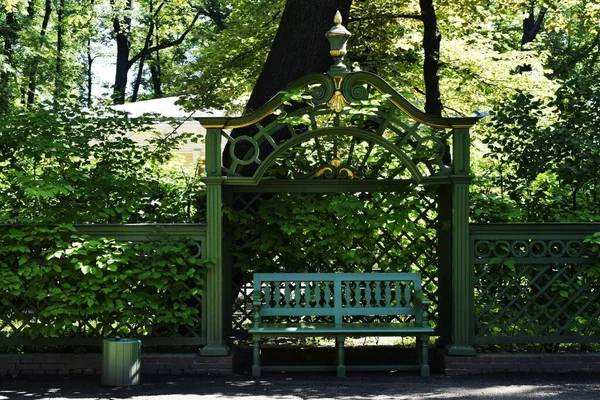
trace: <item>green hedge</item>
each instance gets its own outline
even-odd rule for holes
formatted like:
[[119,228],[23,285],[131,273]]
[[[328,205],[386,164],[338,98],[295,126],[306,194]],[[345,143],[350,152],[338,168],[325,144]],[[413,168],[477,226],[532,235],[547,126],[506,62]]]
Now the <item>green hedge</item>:
[[203,263],[199,257],[197,244],[191,240],[172,241],[166,238],[159,242],[118,242],[110,238],[93,238],[77,234],[72,226],[62,225],[55,227],[13,227],[0,230],[0,336],[40,337],[89,336],[105,336],[112,334],[156,335],[161,326],[168,326],[171,333],[186,326],[199,325],[199,298],[201,294]]

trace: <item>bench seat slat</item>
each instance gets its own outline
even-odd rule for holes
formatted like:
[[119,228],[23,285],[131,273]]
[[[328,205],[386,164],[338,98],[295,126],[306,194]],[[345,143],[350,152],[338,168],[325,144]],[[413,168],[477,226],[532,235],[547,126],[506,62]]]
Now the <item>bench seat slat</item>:
[[337,313],[344,316],[366,316],[379,315],[383,316],[400,315],[413,315],[415,311],[415,308],[409,307],[364,307],[360,308],[344,307],[340,309],[317,307],[299,307],[280,308],[270,307],[266,307],[262,309],[261,314],[262,317],[284,316],[333,316]]
[[328,335],[344,334],[351,335],[372,335],[411,336],[420,333],[429,334],[433,333],[433,329],[416,325],[412,323],[345,323],[338,325],[331,323],[318,323],[314,324],[306,323],[263,323],[258,327],[254,327],[249,330],[249,334],[277,335],[276,334],[288,335],[292,334],[319,335],[319,334]]

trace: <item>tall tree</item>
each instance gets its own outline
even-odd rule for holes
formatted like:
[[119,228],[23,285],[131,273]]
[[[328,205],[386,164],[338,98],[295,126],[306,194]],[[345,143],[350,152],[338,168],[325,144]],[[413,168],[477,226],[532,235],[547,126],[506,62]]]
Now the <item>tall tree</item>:
[[533,42],[540,31],[547,9],[546,7],[542,7],[539,11],[536,18],[535,11],[536,0],[529,0],[529,8],[526,16],[523,20],[523,28],[521,44],[521,49],[524,50],[525,46],[529,43]]
[[17,32],[16,19],[14,10],[11,8],[7,10],[5,21],[6,21],[5,26],[1,33],[3,37],[3,44],[2,55],[4,59],[0,59],[0,114],[9,109],[11,102],[12,94],[9,86],[10,74],[9,69],[12,63],[13,50],[17,36]]
[[314,72],[326,72],[332,62],[329,53],[329,45],[323,34],[331,28],[334,14],[339,10],[343,20],[348,21],[352,0],[287,0],[278,29],[266,61],[258,78],[246,107],[248,111],[259,107],[287,85],[296,79],[306,74]]
[[[111,0],[111,3],[117,12],[113,20],[113,27],[117,49],[115,79],[113,89],[113,103],[122,105],[125,101],[125,93],[127,85],[129,71],[135,63],[144,59],[154,52],[177,46],[184,42],[184,40],[196,23],[202,12],[201,10],[196,10],[191,20],[176,39],[162,41],[151,46],[145,46],[131,57],[132,41],[132,22],[131,13],[133,9],[133,0],[127,0],[124,9],[117,10],[117,5],[115,1]],[[152,37],[152,32],[154,29],[154,23],[152,19],[151,24],[148,28],[148,33],[147,37]],[[156,15],[162,9],[162,5],[158,5]]]
[[[36,50],[36,54],[32,63],[29,67],[29,79],[26,91],[24,91],[23,99],[28,108],[32,107],[36,100],[37,82],[39,69],[39,65],[43,58],[41,54],[45,46],[49,23],[52,10],[52,0],[44,0],[44,12],[38,39],[38,47]],[[33,21],[35,17],[35,0],[29,0],[28,11],[29,20]]]
[[440,98],[439,65],[441,35],[438,29],[436,13],[434,7],[433,0],[420,0],[421,15],[421,19],[423,23],[423,47],[424,53],[423,70],[423,74],[425,89],[425,111],[432,115],[442,117],[442,103]]

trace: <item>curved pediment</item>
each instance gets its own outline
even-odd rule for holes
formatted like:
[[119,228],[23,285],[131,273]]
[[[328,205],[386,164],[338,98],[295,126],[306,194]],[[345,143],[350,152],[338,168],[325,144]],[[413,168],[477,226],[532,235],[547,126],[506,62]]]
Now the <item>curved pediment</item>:
[[[289,98],[291,93],[310,95],[310,100],[314,105],[329,104],[332,114],[346,112],[368,100],[370,95],[369,88],[373,88],[381,95],[388,98],[391,103],[399,110],[414,120],[424,125],[436,128],[469,128],[477,122],[480,118],[441,118],[424,113],[395,90],[382,78],[372,73],[360,71],[347,73],[316,73],[305,76],[295,81],[289,85],[261,107],[250,114],[238,117],[201,117],[196,119],[206,128],[212,128],[233,129],[251,126],[277,112]],[[338,104],[342,104],[342,108],[337,111],[334,107],[335,99],[338,99]]]

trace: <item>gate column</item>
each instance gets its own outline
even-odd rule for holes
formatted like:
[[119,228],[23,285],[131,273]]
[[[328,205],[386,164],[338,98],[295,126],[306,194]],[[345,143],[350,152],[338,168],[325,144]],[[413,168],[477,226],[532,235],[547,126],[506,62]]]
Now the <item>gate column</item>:
[[469,129],[463,128],[455,128],[453,132],[453,147],[454,163],[452,179],[453,183],[452,194],[452,342],[448,348],[448,354],[453,355],[476,355],[473,345],[473,296],[472,273],[470,264],[469,223],[469,186],[472,178],[470,174],[470,146]]
[[223,356],[228,354],[229,350],[225,344],[224,329],[224,293],[222,245],[223,237],[222,226],[223,210],[222,187],[224,179],[221,170],[221,128],[207,127],[206,142],[206,176],[203,180],[206,186],[206,199],[207,203],[206,214],[207,221],[206,258],[209,263],[205,278],[202,305],[202,335],[205,340],[206,344],[200,351],[200,355],[213,356]]

